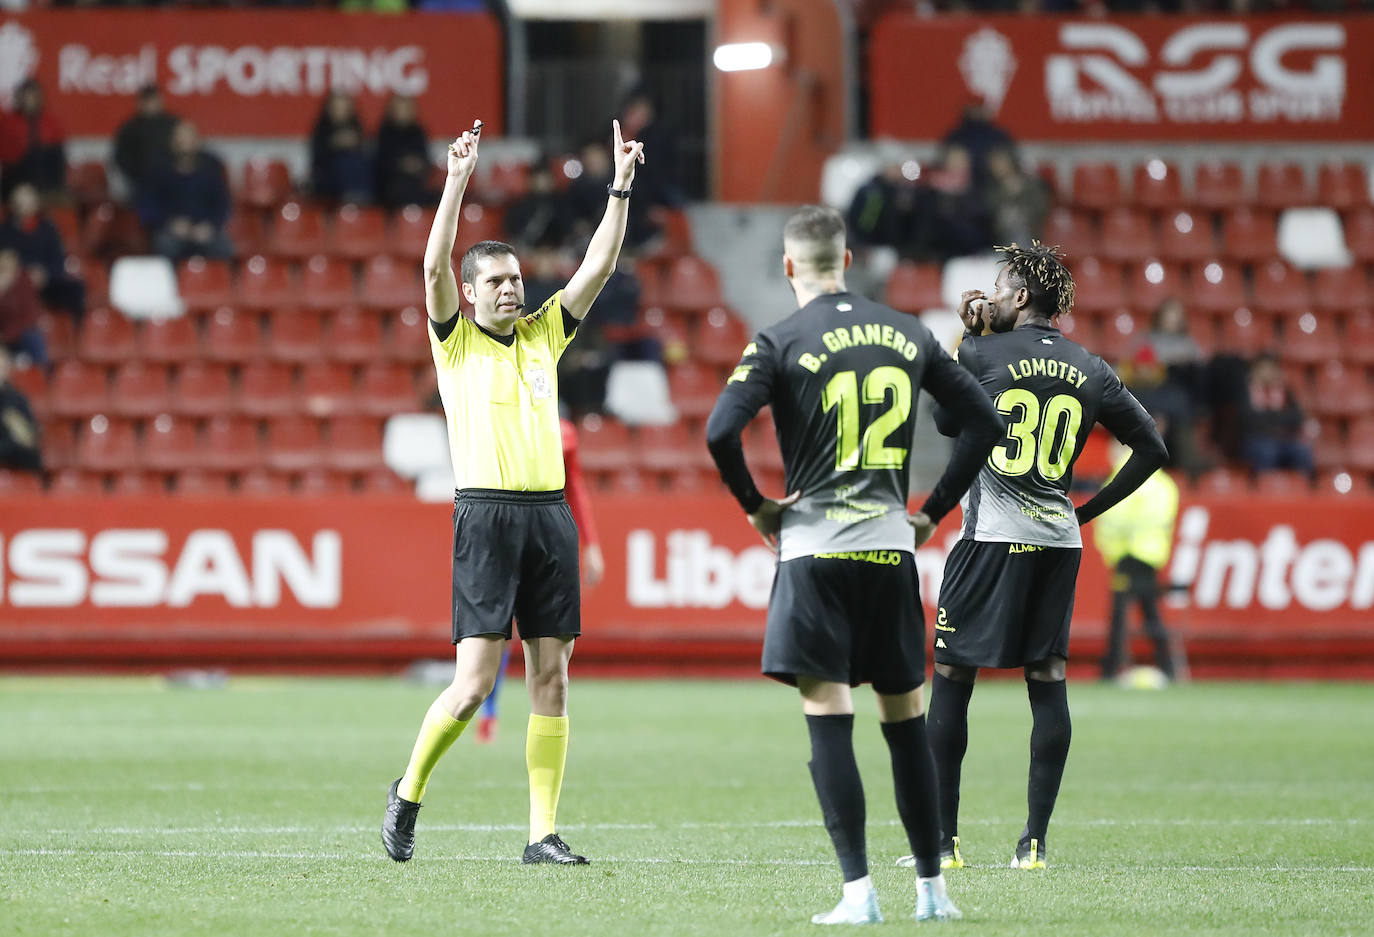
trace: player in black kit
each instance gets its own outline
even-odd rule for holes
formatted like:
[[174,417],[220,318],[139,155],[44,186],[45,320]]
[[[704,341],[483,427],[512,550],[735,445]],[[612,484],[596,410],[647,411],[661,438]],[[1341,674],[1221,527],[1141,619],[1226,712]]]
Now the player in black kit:
[[[990,299],[976,290],[964,294],[959,311],[968,330],[957,353],[958,362],[973,375],[1007,421],[1005,432],[963,500],[962,536],[948,557],[935,626],[935,671],[930,708],[930,741],[936,762],[942,827],[941,868],[962,867],[957,831],[961,763],[967,746],[967,712],[978,668],[1023,667],[1032,714],[1027,821],[1010,864],[1017,869],[1044,869],[1047,829],[1063,773],[1072,732],[1065,685],[1069,629],[1081,549],[1080,527],[1125,498],[1166,462],[1166,448],[1150,417],[1103,360],[1063,336],[1053,322],[1073,307],[1074,281],[1054,250],[1035,242],[1031,248],[999,248],[1005,259]],[[1100,422],[1133,452],[1117,476],[1076,510],[1068,496],[1073,467],[1095,422]],[[959,432],[959,425],[937,407],[936,422],[948,436]]]
[[[811,774],[844,878],[843,898],[832,911],[812,917],[819,924],[870,923],[882,920],[866,861],[864,793],[854,756],[852,686],[870,682],[877,693],[882,730],[891,753],[898,809],[918,868],[916,919],[944,920],[961,916],[947,896],[940,867],[934,772],[926,736],[921,689],[925,673],[924,630],[913,554],[972,481],[1004,426],[972,376],[955,364],[920,321],[845,290],[844,273],[852,257],[845,247],[843,219],[833,210],[807,206],[792,216],[784,230],[784,269],[801,309],[756,335],[724,389],[707,423],[708,445],[722,475],[759,533],[778,549],[780,561],[769,606],[762,665],[764,674],[799,688],[811,739]],[[908,468],[919,391],[928,389],[963,428],[950,463],[920,512],[907,517]],[[785,468],[787,498],[772,501],[760,495],[744,462],[740,433],[764,405],[771,405]]]

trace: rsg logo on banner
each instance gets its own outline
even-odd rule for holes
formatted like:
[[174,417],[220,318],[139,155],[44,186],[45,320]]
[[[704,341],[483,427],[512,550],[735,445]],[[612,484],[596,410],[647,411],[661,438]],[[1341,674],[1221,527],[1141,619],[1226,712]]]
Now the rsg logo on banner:
[[[1149,47],[1133,30],[1113,22],[1064,24],[1059,31],[1060,52],[1045,57],[1045,90],[1054,120],[1085,123],[1106,120],[1156,124],[1164,119],[1178,123],[1268,121],[1280,118],[1295,122],[1340,120],[1346,93],[1346,30],[1341,23],[1291,23],[1256,32],[1244,22],[1197,23],[1180,29],[1163,41],[1153,59]],[[1286,64],[1297,57],[1309,60],[1305,66]]]

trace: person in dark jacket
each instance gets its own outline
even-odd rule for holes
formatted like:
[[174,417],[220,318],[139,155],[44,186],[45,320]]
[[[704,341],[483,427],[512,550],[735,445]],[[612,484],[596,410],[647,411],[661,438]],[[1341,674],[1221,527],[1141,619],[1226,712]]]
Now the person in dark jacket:
[[140,200],[154,174],[171,159],[171,136],[179,119],[165,110],[161,93],[156,85],[150,84],[140,89],[137,96],[135,112],[121,124],[116,133],[113,162],[129,184],[135,205]]
[[372,197],[372,176],[362,125],[352,98],[340,91],[334,91],[327,96],[313,130],[311,141],[312,178],[315,194],[321,198],[343,202],[367,202]]
[[29,78],[19,85],[13,96],[14,106],[10,112],[0,112],[0,196],[7,197],[14,186],[22,182],[32,183],[45,199],[60,198],[65,188],[67,167],[64,129],[54,115],[46,109],[42,88],[35,79]]
[[1274,355],[1262,354],[1256,358],[1251,367],[1247,398],[1241,414],[1244,456],[1250,467],[1256,473],[1278,469],[1300,470],[1310,475],[1314,472],[1312,449],[1302,440],[1304,414]]
[[174,261],[193,256],[221,259],[231,257],[234,250],[224,228],[231,208],[223,163],[204,149],[196,127],[188,121],[181,121],[174,127],[171,144],[172,159],[157,176],[150,189],[147,222],[154,233],[154,251]]
[[379,203],[391,210],[410,204],[430,204],[438,200],[429,185],[429,177],[434,165],[429,158],[427,131],[417,119],[417,108],[413,98],[402,95],[393,95],[388,102],[385,113],[378,128],[375,163],[375,190]]
[[0,246],[0,346],[15,354],[26,356],[34,366],[47,370],[51,368],[45,338],[38,324],[42,309],[38,294],[23,267],[16,252]]
[[42,212],[38,190],[28,182],[15,185],[10,195],[8,216],[0,228],[0,248],[14,250],[44,303],[68,313],[76,322],[80,322],[85,312],[85,284],[66,270],[66,252],[56,225]]
[[38,424],[28,400],[8,379],[11,364],[8,351],[0,347],[0,469],[15,469],[24,471],[41,472],[43,468]]

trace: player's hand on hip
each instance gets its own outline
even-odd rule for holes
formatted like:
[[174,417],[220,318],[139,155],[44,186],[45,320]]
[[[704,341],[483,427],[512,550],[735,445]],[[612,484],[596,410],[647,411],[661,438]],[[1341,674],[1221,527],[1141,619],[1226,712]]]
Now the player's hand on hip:
[[614,187],[620,190],[628,189],[633,182],[636,164],[645,162],[643,143],[633,140],[627,141],[623,140],[619,120],[613,120],[614,148]]
[[595,586],[604,578],[605,570],[605,561],[600,547],[596,545],[589,545],[583,550],[582,565],[582,575],[585,585],[590,588]]
[[475,120],[473,128],[465,132],[448,146],[447,169],[448,175],[465,181],[469,179],[476,167],[478,156],[478,141],[483,126],[481,120]]
[[776,549],[778,545],[777,536],[781,528],[782,514],[801,498],[801,491],[797,491],[780,500],[765,499],[757,510],[748,516],[750,523],[760,534],[766,544]]
[[913,529],[915,547],[918,548],[925,544],[933,535],[937,526],[926,513],[918,511],[908,516],[907,521]]
[[988,315],[991,311],[990,304],[982,290],[967,290],[962,293],[957,313],[967,332],[977,335],[984,335],[989,326]]

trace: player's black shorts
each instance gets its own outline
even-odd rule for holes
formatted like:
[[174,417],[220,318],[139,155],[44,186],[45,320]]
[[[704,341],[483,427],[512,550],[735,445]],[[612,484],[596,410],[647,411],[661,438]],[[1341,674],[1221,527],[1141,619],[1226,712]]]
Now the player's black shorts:
[[1033,664],[1053,656],[1067,659],[1069,635],[1081,549],[1048,547],[1002,542],[980,542],[963,538],[956,543],[947,559],[935,626],[935,662],[968,667],[1006,668]]
[[876,560],[803,557],[780,563],[771,593],[761,667],[765,675],[794,686],[799,675],[855,686],[869,682],[879,694],[902,694],[922,685],[925,677],[924,624],[914,557],[908,552],[878,550],[858,553]]
[[580,594],[578,532],[562,491],[528,492],[468,488],[458,491],[455,498],[452,579],[452,632],[455,645],[465,637],[499,634],[512,637],[512,616],[517,620],[521,639],[558,636],[574,637],[580,634]]

